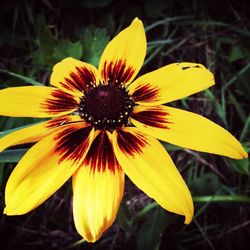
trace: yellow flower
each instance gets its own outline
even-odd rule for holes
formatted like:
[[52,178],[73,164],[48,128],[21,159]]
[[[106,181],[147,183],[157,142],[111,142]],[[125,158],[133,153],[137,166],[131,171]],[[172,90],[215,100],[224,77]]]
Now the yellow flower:
[[131,25],[119,33],[107,46],[102,54],[98,69],[91,65],[71,58],[66,58],[54,66],[51,78],[52,87],[32,86],[7,88],[0,91],[0,115],[22,117],[54,117],[53,119],[16,131],[0,139],[0,152],[10,146],[24,143],[37,142],[22,158],[13,171],[6,185],[5,199],[6,205],[4,213],[8,215],[18,215],[25,214],[41,204],[55,192],[73,175],[73,215],[77,231],[89,242],[95,242],[113,222],[123,195],[124,185],[124,173],[142,190],[168,211],[185,216],[185,224],[191,223],[193,213],[193,203],[189,190],[170,157],[157,139],[190,149],[222,155],[237,159],[241,159],[248,156],[239,142],[228,132],[208,119],[193,113],[162,105],[162,104],[182,98],[206,89],[214,84],[214,75],[201,64],[184,62],[170,64],[133,80],[142,66],[146,52],[146,39],[143,23],[136,17]]

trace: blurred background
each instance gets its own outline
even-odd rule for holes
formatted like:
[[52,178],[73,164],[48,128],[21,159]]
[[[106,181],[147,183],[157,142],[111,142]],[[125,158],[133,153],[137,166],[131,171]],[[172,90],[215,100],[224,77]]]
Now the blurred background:
[[[49,86],[49,79],[53,65],[62,59],[69,56],[97,65],[101,54],[109,40],[129,24],[136,17],[142,18],[145,26],[148,44],[147,56],[140,74],[151,71],[169,63],[185,61],[202,63],[214,73],[217,84],[210,89],[187,98],[171,103],[172,106],[192,111],[207,117],[227,129],[240,140],[249,153],[250,145],[250,6],[242,1],[170,1],[158,1],[146,0],[142,1],[88,0],[55,1],[49,0],[31,1],[10,1],[1,1],[0,16],[0,88],[28,85],[35,85],[39,82]],[[250,184],[248,159],[237,161],[224,157],[183,149],[164,143],[165,148],[169,151],[192,193],[195,204],[195,215],[192,223],[187,226],[183,224],[183,218],[163,210],[127,179],[124,198],[114,225],[94,244],[88,244],[78,235],[73,223],[71,201],[71,185],[70,180],[56,193],[38,208],[26,215],[10,217],[3,215],[5,186],[11,171],[30,145],[25,145],[7,150],[0,154],[0,250],[25,249],[80,249],[136,250],[215,249],[248,249],[250,232]],[[18,127],[39,121],[37,119],[0,117],[0,137]]]

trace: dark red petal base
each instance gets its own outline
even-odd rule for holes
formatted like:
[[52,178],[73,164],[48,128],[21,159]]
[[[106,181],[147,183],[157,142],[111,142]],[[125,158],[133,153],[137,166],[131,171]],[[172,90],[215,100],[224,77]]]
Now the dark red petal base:
[[118,84],[123,84],[129,82],[133,76],[135,71],[134,70],[131,66],[126,65],[126,62],[122,60],[118,60],[114,62],[106,62],[104,63],[102,73],[101,71],[102,77],[105,83]]
[[97,171],[99,172],[108,170],[112,172],[113,173],[118,170],[122,170],[115,156],[114,152],[113,147],[105,131],[101,131],[97,136],[92,143],[83,163],[86,165],[90,166],[93,172]]
[[169,115],[169,113],[159,107],[152,107],[151,109],[147,110],[132,114],[132,118],[146,125],[154,127],[159,128],[169,129],[168,124],[170,124],[173,122],[168,121],[167,118]]
[[118,146],[122,152],[123,153],[126,155],[135,156],[133,155],[142,153],[142,149],[147,145],[147,141],[144,135],[140,133],[132,133],[128,131],[124,131],[120,129],[117,129],[117,140]]
[[79,128],[79,126],[70,126],[69,128],[65,129],[61,132],[59,132],[55,138],[56,142],[57,141],[55,149],[55,152],[60,154],[60,158],[59,162],[61,162],[65,160],[72,160],[76,163],[78,164],[82,164],[83,160],[84,160],[82,156],[85,153],[89,146],[90,141],[89,139],[89,135],[92,129],[91,125],[90,127]]
[[62,112],[69,111],[73,109],[76,109],[78,104],[76,100],[71,95],[64,92],[58,89],[57,89],[53,91],[51,95],[41,106],[47,113],[52,115],[56,114],[60,114]]
[[91,71],[86,67],[76,67],[76,73],[72,72],[70,73],[70,77],[65,78],[65,82],[61,82],[61,85],[67,89],[70,90],[72,90],[72,88],[81,92],[86,92],[89,88],[97,86],[96,85],[96,80],[95,76],[92,71]]
[[148,102],[158,101],[159,99],[159,88],[157,87],[153,87],[148,83],[146,84],[141,85],[143,86],[138,86],[132,95],[132,97],[135,102],[141,102],[139,101]]

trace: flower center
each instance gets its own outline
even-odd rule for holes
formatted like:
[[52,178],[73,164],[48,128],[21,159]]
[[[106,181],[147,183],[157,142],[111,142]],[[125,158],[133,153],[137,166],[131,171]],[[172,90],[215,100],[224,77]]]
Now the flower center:
[[96,87],[89,89],[81,99],[81,101],[78,110],[80,116],[90,123],[97,129],[105,129],[111,131],[128,123],[128,119],[132,111],[134,106],[134,102],[131,97],[128,93],[125,87],[106,84],[108,85],[100,85]]

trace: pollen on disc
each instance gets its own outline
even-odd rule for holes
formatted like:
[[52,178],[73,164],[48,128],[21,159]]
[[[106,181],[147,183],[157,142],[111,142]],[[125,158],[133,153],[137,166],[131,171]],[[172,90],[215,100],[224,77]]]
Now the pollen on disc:
[[134,106],[134,102],[132,98],[124,87],[111,84],[107,84],[105,85],[99,85],[94,88],[89,89],[82,98],[78,109],[79,115],[88,122],[92,124],[96,129],[105,129],[111,131],[120,126],[127,125],[129,117],[132,111]]

